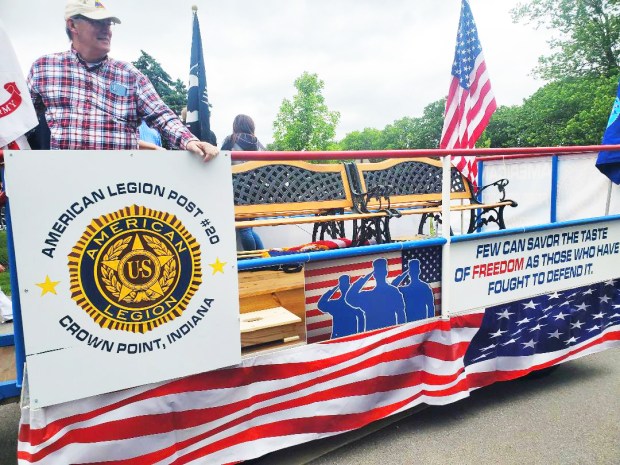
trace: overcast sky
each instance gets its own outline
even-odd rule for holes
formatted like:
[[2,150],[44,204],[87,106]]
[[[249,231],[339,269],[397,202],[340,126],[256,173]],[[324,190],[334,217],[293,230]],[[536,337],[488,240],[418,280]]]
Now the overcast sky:
[[[336,133],[339,140],[349,132],[370,127],[380,129],[400,118],[421,116],[424,106],[447,95],[461,0],[152,0],[102,0],[106,7],[122,20],[122,24],[114,27],[111,56],[126,61],[136,61],[142,49],[157,59],[173,79],[180,78],[187,84],[191,41],[191,6],[196,3],[201,27],[209,96],[213,106],[211,123],[220,143],[231,130],[234,116],[242,112],[255,118],[258,138],[265,144],[272,141],[272,125],[283,99],[294,96],[294,80],[305,71],[316,74],[325,82],[324,95],[329,108],[342,114]],[[519,104],[544,83],[529,76],[540,55],[547,52],[548,31],[536,31],[532,26],[512,23],[509,12],[519,0],[470,0],[498,106]],[[0,1],[0,16],[13,43],[25,74],[37,56],[68,49],[63,16],[65,0]]]

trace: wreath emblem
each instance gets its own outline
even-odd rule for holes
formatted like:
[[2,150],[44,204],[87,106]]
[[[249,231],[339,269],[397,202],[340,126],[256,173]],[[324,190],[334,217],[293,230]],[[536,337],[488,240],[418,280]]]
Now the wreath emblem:
[[181,315],[201,282],[200,249],[196,241],[174,215],[134,205],[112,214],[105,215],[93,220],[69,255],[69,268],[71,280],[72,297],[101,327],[144,333]]

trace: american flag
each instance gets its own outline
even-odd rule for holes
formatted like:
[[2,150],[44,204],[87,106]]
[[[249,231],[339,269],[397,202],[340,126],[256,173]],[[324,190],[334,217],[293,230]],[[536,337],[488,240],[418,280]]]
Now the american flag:
[[190,131],[199,139],[214,144],[216,143],[212,139],[210,125],[210,105],[208,98],[206,78],[202,42],[199,23],[196,10],[193,11],[193,26],[190,65],[188,94],[187,99],[187,112],[186,123]]
[[[305,271],[306,284],[305,288],[306,302],[306,334],[308,343],[318,342],[330,339],[332,332],[332,316],[321,311],[318,306],[319,299],[327,292],[337,286],[339,278],[343,275],[349,275],[351,282],[354,282],[372,271],[374,260],[382,257],[388,259],[388,281],[392,282],[395,278],[408,269],[409,260],[418,259],[420,263],[420,280],[430,285],[434,296],[435,314],[440,314],[441,294],[441,247],[427,247],[429,248],[411,249],[399,253],[365,256],[326,262],[317,262],[307,265]],[[375,281],[371,279],[362,289],[368,289],[372,287]]]
[[[444,149],[457,148],[473,148],[477,140],[483,132],[496,108],[496,102],[492,91],[482,50],[473,16],[469,4],[468,0],[463,0],[458,30],[454,60],[452,68],[452,79],[446,103],[446,108],[440,148]],[[451,163],[461,172],[476,186],[478,169],[475,156],[454,156]]]
[[617,280],[591,286],[539,296],[535,298],[443,319],[424,320],[244,359],[240,365],[173,381],[140,387],[39,409],[31,409],[24,403],[18,440],[18,458],[20,462],[47,465],[62,463],[112,465],[234,463],[258,457],[275,450],[356,429],[378,420],[422,404],[445,405],[468,396],[470,391],[497,380],[513,378],[530,371],[620,345],[620,301]]
[[528,373],[532,368],[543,369],[591,352],[601,350],[601,345],[620,340],[620,291],[613,280],[560,292],[553,292],[528,299],[487,309],[479,332],[473,339],[465,357],[465,364],[468,368],[470,381],[474,384],[481,386],[500,380],[514,379]]

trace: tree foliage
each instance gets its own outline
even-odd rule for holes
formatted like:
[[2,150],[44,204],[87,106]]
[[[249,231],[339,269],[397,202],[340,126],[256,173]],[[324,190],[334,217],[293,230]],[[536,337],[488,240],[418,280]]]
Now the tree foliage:
[[336,111],[329,111],[322,93],[324,82],[318,78],[318,75],[305,72],[293,82],[297,92],[292,100],[284,99],[280,107],[279,112],[273,125],[274,133],[274,143],[269,145],[271,150],[327,150],[333,143],[336,127],[340,118],[340,113]]
[[374,150],[395,149],[434,148],[438,147],[443,125],[443,116],[445,105],[445,97],[426,106],[421,117],[403,117],[386,126],[383,130],[367,128],[362,131],[355,131],[346,135],[338,144],[338,148],[342,150]]
[[605,129],[609,113],[614,100],[617,83],[617,77],[584,77],[580,78],[568,78],[547,84],[525,100],[521,106],[501,107],[495,112],[483,136],[488,139],[492,147],[531,146],[558,146],[599,144]]
[[184,83],[179,79],[173,81],[169,74],[163,68],[156,59],[141,49],[141,55],[138,60],[131,62],[135,67],[148,77],[157,92],[164,102],[178,115],[186,105],[187,99],[187,89]]
[[[485,131],[477,143],[477,147],[510,147],[595,145],[600,143],[615,96],[618,81],[616,77],[585,76],[587,77],[567,78],[549,83],[541,88],[520,105],[499,107],[492,117]],[[372,150],[397,149],[437,148],[442,130],[445,99],[441,99],[430,104],[425,108],[422,117],[404,117],[388,125],[382,130],[369,128],[347,134],[339,143],[337,148],[344,150]]]
[[520,4],[512,11],[513,20],[533,23],[538,27],[545,27],[554,31],[555,35],[549,42],[552,51],[551,55],[539,57],[539,66],[533,72],[538,76],[548,80],[591,75],[617,76],[620,68],[618,56],[620,49],[620,0],[530,0],[529,2]]
[[[412,118],[411,130],[408,139],[402,140],[402,148],[412,148],[438,148],[443,126],[445,106],[445,97],[429,104],[423,109],[422,117]],[[400,148],[397,146],[392,147],[395,141],[390,141],[386,133],[386,142],[389,148]]]
[[339,142],[338,147],[339,150],[379,150],[383,148],[381,139],[382,135],[382,131],[374,128],[366,128],[362,131],[354,131],[348,134]]

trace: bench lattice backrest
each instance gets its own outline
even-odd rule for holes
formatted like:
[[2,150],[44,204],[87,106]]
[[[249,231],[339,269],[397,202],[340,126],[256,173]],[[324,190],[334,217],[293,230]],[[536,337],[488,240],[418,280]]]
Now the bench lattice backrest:
[[[359,174],[362,192],[371,192],[381,186],[383,194],[389,196],[391,204],[407,203],[415,200],[420,202],[441,201],[442,179],[442,170],[441,161],[428,158],[418,158],[414,159],[392,159],[376,163],[357,163],[356,167]],[[469,185],[455,167],[451,169],[451,199],[471,199],[471,193]]]
[[298,213],[319,213],[334,209],[346,209],[352,207],[352,198],[343,164],[315,164],[299,161],[271,161],[267,162],[257,161],[232,166],[235,213],[237,217],[255,217],[275,215],[292,215]]

